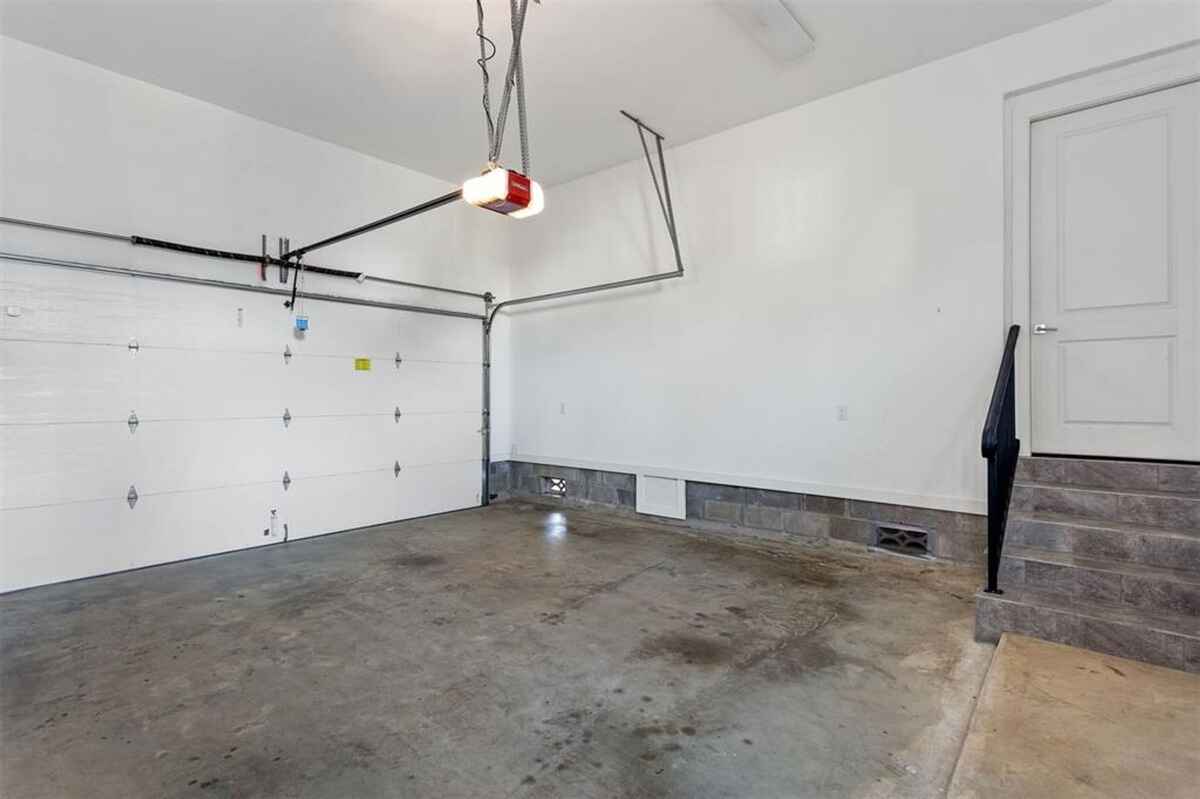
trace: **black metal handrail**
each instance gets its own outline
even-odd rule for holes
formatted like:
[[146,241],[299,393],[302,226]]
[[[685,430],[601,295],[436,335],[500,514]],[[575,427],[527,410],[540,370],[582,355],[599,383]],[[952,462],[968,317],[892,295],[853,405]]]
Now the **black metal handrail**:
[[1020,449],[1020,443],[1016,435],[1015,404],[1015,375],[1014,370],[1015,350],[1020,330],[1019,325],[1012,325],[1009,329],[1000,366],[983,430],[981,451],[988,464],[988,509],[987,592],[998,594],[1002,593],[997,584],[1009,508]]

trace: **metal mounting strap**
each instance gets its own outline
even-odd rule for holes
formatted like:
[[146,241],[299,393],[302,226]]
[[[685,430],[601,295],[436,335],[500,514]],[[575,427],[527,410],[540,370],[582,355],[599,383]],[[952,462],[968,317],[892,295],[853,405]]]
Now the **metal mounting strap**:
[[292,417],[288,408],[285,408],[282,418],[283,423],[285,428],[289,427]]
[[[682,263],[678,243],[678,238],[662,143],[664,137],[637,117],[621,109],[621,114],[633,122],[636,126],[646,161],[660,205],[674,252],[677,268],[682,271]],[[647,132],[654,136],[658,161],[658,171],[657,173],[645,137]],[[659,173],[661,173],[661,187],[660,184]]]
[[513,90],[517,85],[516,77],[518,68],[521,64],[521,45],[526,15],[528,0],[520,0],[519,6],[512,4],[511,9],[518,14],[511,19],[512,43],[502,96],[496,118],[494,137],[489,155],[489,161],[498,162],[502,148],[504,130]]
[[135,486],[131,484],[127,493],[126,498],[128,504],[131,509],[138,503],[139,496]]
[[135,412],[131,411],[127,421],[131,434],[135,432],[140,422]]
[[285,470],[282,480],[282,484],[285,491],[289,488],[292,481],[288,472]]
[[[636,125],[663,215],[672,249],[676,268],[673,272],[652,274],[630,279],[615,281],[572,289],[506,300],[486,306],[484,325],[486,335],[499,311],[512,306],[557,299],[645,284],[670,279],[683,277],[684,272],[662,143],[663,136],[627,111],[620,112]],[[657,172],[645,138],[647,132],[655,137],[658,165]]]

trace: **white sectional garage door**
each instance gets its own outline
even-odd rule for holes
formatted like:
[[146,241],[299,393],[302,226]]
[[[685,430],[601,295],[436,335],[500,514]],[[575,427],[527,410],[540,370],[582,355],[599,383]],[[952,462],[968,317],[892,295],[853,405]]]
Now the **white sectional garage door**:
[[[0,590],[9,590],[282,541],[286,524],[290,540],[478,505],[480,488],[481,341],[478,321],[313,301],[306,304],[312,330],[298,339],[279,297],[0,261]],[[359,358],[370,358],[370,370],[355,368]],[[126,501],[131,485],[137,490],[136,503]]]

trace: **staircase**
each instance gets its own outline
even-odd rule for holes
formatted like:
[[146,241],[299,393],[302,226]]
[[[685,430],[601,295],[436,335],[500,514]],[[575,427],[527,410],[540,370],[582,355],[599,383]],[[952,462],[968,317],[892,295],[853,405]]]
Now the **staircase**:
[[999,569],[999,594],[980,592],[976,598],[976,638],[995,642],[1007,631],[1200,674],[1200,465],[1036,457],[1019,459]]

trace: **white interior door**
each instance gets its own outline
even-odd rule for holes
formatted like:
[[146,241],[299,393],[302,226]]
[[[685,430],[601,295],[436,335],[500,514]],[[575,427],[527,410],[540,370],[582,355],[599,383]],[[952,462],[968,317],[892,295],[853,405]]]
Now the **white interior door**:
[[1198,123],[1200,84],[1194,83],[1036,122],[1032,127],[1030,193],[1032,445],[1034,452],[1191,460],[1200,459],[1197,327],[1197,249]]

